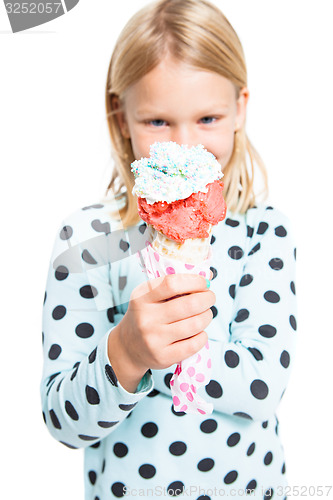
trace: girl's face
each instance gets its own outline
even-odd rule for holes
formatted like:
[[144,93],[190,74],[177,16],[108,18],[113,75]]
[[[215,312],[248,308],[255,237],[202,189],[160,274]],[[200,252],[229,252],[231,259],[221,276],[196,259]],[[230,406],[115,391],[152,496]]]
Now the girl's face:
[[130,139],[135,159],[149,156],[150,145],[157,141],[172,141],[190,146],[202,144],[209,152],[213,153],[223,168],[227,165],[233,150],[235,131],[243,125],[246,113],[246,106],[249,94],[246,88],[242,89],[237,100],[234,85],[228,79],[215,73],[197,69],[169,57],[165,57],[161,63],[127,90],[124,96],[122,108],[118,115],[118,120],[123,136]]

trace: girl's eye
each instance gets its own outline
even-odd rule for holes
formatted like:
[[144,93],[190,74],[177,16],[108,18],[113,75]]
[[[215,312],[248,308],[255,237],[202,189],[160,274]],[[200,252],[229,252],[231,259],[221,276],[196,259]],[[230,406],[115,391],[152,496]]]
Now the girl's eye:
[[154,119],[156,120],[151,120],[147,122],[148,124],[153,126],[156,127],[160,127],[165,125],[167,123],[164,120],[160,119]]
[[216,119],[215,117],[211,116],[206,116],[208,117],[203,117],[200,121],[204,124],[208,124],[213,123]]

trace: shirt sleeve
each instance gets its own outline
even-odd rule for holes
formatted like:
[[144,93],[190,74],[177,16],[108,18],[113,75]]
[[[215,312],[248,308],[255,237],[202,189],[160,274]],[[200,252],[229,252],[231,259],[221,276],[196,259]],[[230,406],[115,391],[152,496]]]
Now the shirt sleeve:
[[[73,226],[72,221],[64,221],[56,237],[49,268],[43,310],[43,353],[44,361],[42,378],[40,387],[44,420],[52,436],[59,441],[72,448],[80,448],[89,446],[104,438],[116,428],[129,414],[136,404],[152,390],[154,384],[151,375],[148,371],[141,380],[135,393],[129,393],[119,383],[108,358],[108,337],[111,330],[119,323],[123,316],[114,305],[112,287],[110,277],[110,263],[106,262],[93,268],[97,255],[92,255],[85,247],[80,236],[80,225]],[[102,232],[98,237],[103,238]]]
[[268,207],[252,225],[248,225],[248,247],[244,253],[244,265],[241,279],[234,291],[234,307],[231,321],[229,325],[229,341],[214,342],[210,349],[212,357],[212,374],[211,381],[206,387],[207,393],[213,398],[214,410],[249,419],[264,421],[274,414],[287,386],[295,354],[296,340],[296,311],[295,268],[296,252],[289,220],[280,211]]

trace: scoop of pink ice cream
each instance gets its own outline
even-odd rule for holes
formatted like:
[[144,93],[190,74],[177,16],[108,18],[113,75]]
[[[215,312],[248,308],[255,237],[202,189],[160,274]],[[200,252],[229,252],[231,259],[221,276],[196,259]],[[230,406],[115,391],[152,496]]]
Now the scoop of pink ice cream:
[[177,200],[171,203],[163,202],[158,202],[151,204],[147,203],[145,198],[138,197],[138,209],[140,218],[171,239],[183,243],[185,239],[194,238],[204,238],[209,236],[208,232],[210,225],[215,225],[226,217],[226,205],[222,194],[224,185],[220,179],[207,185],[208,190],[207,193],[202,192],[192,193],[188,198]]

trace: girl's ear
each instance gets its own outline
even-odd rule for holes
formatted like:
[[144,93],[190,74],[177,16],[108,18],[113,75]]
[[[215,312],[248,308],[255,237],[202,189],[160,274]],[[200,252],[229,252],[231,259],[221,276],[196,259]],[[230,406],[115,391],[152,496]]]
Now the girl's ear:
[[124,110],[121,102],[118,96],[113,96],[111,99],[112,108],[116,113],[116,117],[118,122],[119,128],[123,137],[129,139],[130,137],[128,126]]
[[247,105],[249,98],[249,91],[247,87],[243,87],[239,92],[239,96],[237,100],[237,108],[236,117],[235,132],[241,129],[245,123],[246,115]]

